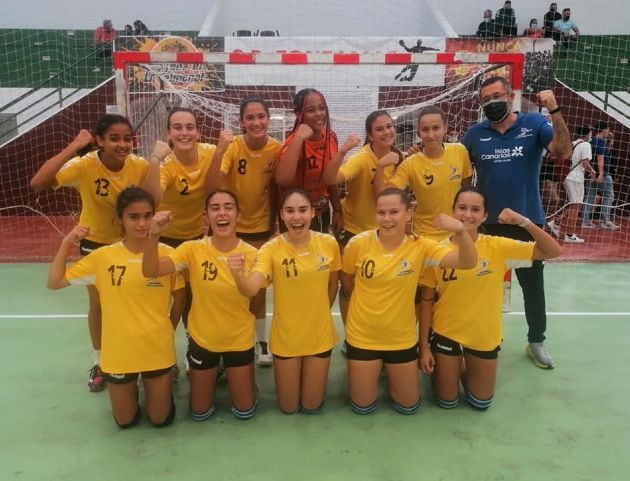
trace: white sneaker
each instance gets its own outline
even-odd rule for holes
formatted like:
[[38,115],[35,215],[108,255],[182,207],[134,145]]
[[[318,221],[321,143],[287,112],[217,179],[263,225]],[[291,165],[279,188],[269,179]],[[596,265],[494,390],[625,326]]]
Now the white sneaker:
[[273,365],[273,356],[269,351],[267,342],[256,342],[257,365],[260,366],[267,367]]
[[564,242],[567,243],[583,244],[585,241],[584,239],[579,237],[575,234],[570,234],[572,235],[565,234],[564,238]]
[[543,342],[538,342],[536,343],[529,343],[526,348],[526,352],[536,366],[545,369],[551,369],[555,367],[554,362],[547,348]]
[[547,222],[547,226],[552,233],[555,237],[560,238],[560,226],[553,220],[551,220]]
[[619,230],[620,228],[620,226],[615,224],[611,221],[606,221],[601,224],[601,226],[602,228],[610,230]]

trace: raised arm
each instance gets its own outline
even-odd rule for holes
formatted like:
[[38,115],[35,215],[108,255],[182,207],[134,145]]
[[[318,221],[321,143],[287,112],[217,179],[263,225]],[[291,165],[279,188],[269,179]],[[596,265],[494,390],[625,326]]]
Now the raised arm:
[[95,141],[89,131],[83,129],[77,135],[73,141],[64,149],[59,153],[45,162],[33,177],[30,182],[30,186],[33,190],[38,191],[52,187],[55,181],[55,176],[64,164],[77,155],[78,152],[87,146],[91,145]]
[[158,251],[159,238],[161,233],[172,220],[170,211],[160,211],[155,213],[150,226],[148,239],[144,246],[142,262],[142,272],[145,277],[150,278],[160,277],[175,272],[175,266],[171,258],[165,256],[160,257]]
[[162,194],[160,183],[160,166],[164,159],[171,151],[170,147],[167,143],[160,140],[157,140],[150,155],[148,160],[149,166],[146,176],[141,186],[145,190],[153,196],[155,200],[155,204],[160,205]]
[[228,256],[227,261],[229,269],[234,279],[239,292],[244,296],[249,298],[254,297],[265,284],[265,278],[260,272],[252,272],[248,274],[245,271],[245,257],[241,254],[235,254]]
[[65,279],[67,259],[69,252],[73,245],[77,243],[89,234],[89,228],[77,224],[64,238],[58,250],[54,257],[49,269],[46,286],[52,290],[58,290],[67,287],[71,283]]
[[375,172],[374,180],[372,184],[373,192],[375,198],[387,187],[391,184],[386,184],[384,174],[385,168],[391,165],[395,165],[399,162],[400,158],[399,154],[396,152],[390,152],[378,160],[378,166]]
[[532,222],[526,217],[506,207],[498,216],[499,223],[513,225],[517,225],[527,230],[535,241],[535,245],[532,257],[533,260],[539,260],[557,257],[562,254],[563,249],[554,238]]
[[360,137],[356,134],[350,134],[336,155],[324,170],[322,176],[322,181],[327,185],[338,184],[345,181],[345,177],[339,170],[347,153],[360,144]]
[[303,143],[313,135],[313,131],[307,124],[300,124],[296,132],[283,157],[279,162],[274,173],[274,179],[279,186],[291,186],[295,178],[297,170],[298,162],[301,156]]
[[434,223],[435,227],[440,230],[454,232],[453,243],[458,247],[444,256],[439,265],[440,268],[469,269],[476,267],[478,259],[474,243],[472,239],[462,223],[458,220],[445,214],[438,214]]
[[224,155],[230,145],[234,139],[234,133],[229,130],[220,132],[218,143],[212,161],[211,166],[207,173],[205,181],[205,188],[206,196],[216,191],[222,184],[227,176],[221,170],[221,166]]
[[538,98],[541,105],[550,111],[553,127],[553,137],[551,142],[547,147],[550,153],[554,156],[560,159],[566,159],[571,157],[572,149],[570,138],[570,134],[559,107],[554,94],[552,90],[545,90],[538,93]]

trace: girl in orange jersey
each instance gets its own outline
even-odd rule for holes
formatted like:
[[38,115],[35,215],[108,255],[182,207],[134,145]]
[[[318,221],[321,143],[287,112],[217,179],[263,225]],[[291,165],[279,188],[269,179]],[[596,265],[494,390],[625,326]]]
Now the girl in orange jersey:
[[[257,97],[247,97],[240,103],[239,122],[243,131],[242,135],[235,135],[230,131],[221,132],[211,172],[208,176],[208,189],[211,193],[220,186],[236,194],[240,202],[240,213],[237,223],[237,236],[258,249],[268,241],[275,230],[274,201],[272,177],[278,162],[278,155],[282,144],[267,134],[270,120],[269,107],[266,101]],[[252,313],[256,316],[257,364],[263,366],[270,366],[273,359],[268,349],[266,329],[266,290],[262,289],[252,300]]]
[[[341,209],[337,185],[327,186],[322,179],[324,171],[328,165],[338,153],[337,135],[332,131],[329,112],[324,96],[316,89],[308,88],[300,91],[294,96],[294,111],[296,117],[292,132],[285,142],[280,153],[280,161],[274,175],[274,179],[279,186],[287,188],[300,187],[308,191],[316,213],[311,224],[311,229],[325,233],[331,228],[335,232],[341,228]],[[332,206],[332,218],[330,211]],[[284,229],[282,222],[280,227]]]
[[466,269],[474,267],[477,261],[473,242],[461,222],[443,214],[436,216],[436,227],[456,232],[458,249],[441,244],[436,241],[406,233],[406,225],[411,219],[412,212],[409,198],[403,190],[390,188],[380,193],[375,202],[379,229],[366,231],[352,238],[344,250],[343,269],[341,276],[342,284],[351,297],[346,327],[346,335],[350,400],[353,411],[358,414],[368,414],[375,410],[378,397],[380,372],[385,368],[389,382],[389,392],[394,409],[404,414],[414,414],[420,407],[420,387],[418,381],[418,333],[414,304],[415,292],[419,277],[425,269],[431,266]]
[[286,414],[296,413],[301,407],[302,412],[310,414],[319,413],[324,403],[332,349],[337,339],[330,309],[337,292],[338,276],[341,265],[338,245],[332,236],[308,229],[315,214],[309,193],[303,189],[292,189],[287,192],[281,206],[281,217],[287,228],[286,232],[266,243],[260,250],[254,267],[247,271],[243,256],[230,256],[227,261],[241,294],[252,297],[267,283],[273,283],[274,309],[270,339],[270,349],[274,356],[274,370],[277,400],[280,408]]
[[456,196],[453,208],[454,216],[462,222],[475,244],[478,254],[478,262],[475,269],[464,271],[453,268],[435,267],[426,271],[423,280],[420,346],[422,371],[433,376],[434,394],[440,406],[447,409],[456,407],[459,400],[461,383],[464,389],[465,400],[474,408],[485,411],[492,404],[496,381],[498,354],[502,340],[502,289],[504,273],[511,268],[529,267],[532,261],[556,257],[561,254],[562,249],[555,239],[523,216],[507,208],[499,214],[499,222],[522,227],[533,237],[534,242],[525,242],[501,237],[489,236],[479,233],[479,228],[487,216],[486,197],[475,188],[468,187],[461,190]]
[[[45,162],[31,180],[30,185],[35,191],[66,186],[75,188],[79,193],[81,200],[81,213],[79,223],[89,228],[89,234],[80,241],[80,254],[86,255],[102,246],[110,244],[120,239],[120,228],[114,221],[116,217],[115,205],[118,195],[129,186],[140,185],[158,200],[160,196],[159,181],[159,164],[170,149],[164,142],[157,142],[148,161],[133,154],[133,129],[128,119],[119,115],[107,114],[98,121],[93,134],[86,130],[81,130],[74,140],[62,151]],[[88,286],[89,305],[88,324],[95,359],[88,378],[88,388],[94,392],[104,390],[105,384],[99,363],[101,344],[101,310],[98,293],[93,286]],[[98,148],[83,155],[79,153],[91,147],[94,142]]]
[[228,191],[218,190],[208,196],[206,211],[211,235],[202,239],[185,242],[164,256],[159,256],[157,238],[172,219],[169,211],[158,212],[152,222],[150,232],[150,241],[146,243],[143,261],[143,272],[148,276],[160,276],[187,269],[193,294],[188,329],[190,337],[187,357],[190,368],[190,409],[192,419],[199,421],[209,418],[215,410],[214,399],[219,364],[222,359],[227,373],[229,389],[232,396],[232,413],[240,419],[248,419],[255,415],[256,399],[254,376],[254,317],[249,310],[249,298],[240,294],[229,271],[226,259],[231,255],[243,255],[248,268],[252,266],[256,255],[256,249],[236,237],[236,229],[239,213],[239,204],[234,194]]
[[[102,351],[101,364],[108,386],[114,421],[123,429],[135,426],[140,418],[137,377],[142,376],[146,396],[145,409],[150,420],[157,428],[169,425],[174,420],[175,410],[172,395],[172,369],[175,363],[174,328],[183,306],[183,279],[178,276],[164,276],[147,279],[142,275],[142,256],[144,245],[148,240],[149,228],[154,211],[154,199],[148,192],[136,187],[130,187],[121,192],[116,201],[116,211],[123,230],[123,240],[94,251],[71,266],[65,266],[72,245],[90,235],[90,228],[80,225],[74,228],[64,239],[50,267],[47,286],[54,291],[71,285],[92,285],[98,290],[102,308]],[[163,245],[160,249],[164,255],[172,248]],[[172,297],[173,303],[168,316]]]

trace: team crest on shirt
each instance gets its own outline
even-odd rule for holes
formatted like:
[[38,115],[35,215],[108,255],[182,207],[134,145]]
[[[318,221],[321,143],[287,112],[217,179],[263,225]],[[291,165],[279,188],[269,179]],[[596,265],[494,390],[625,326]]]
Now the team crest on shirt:
[[327,257],[323,256],[318,256],[319,258],[318,271],[321,271],[328,270],[330,267],[329,259]]
[[492,271],[489,266],[489,261],[485,259],[481,258],[479,262],[476,272],[476,276],[484,276],[492,273]]
[[164,287],[164,285],[162,281],[158,278],[150,278],[146,280],[145,287],[149,287],[154,288]]
[[271,174],[273,171],[272,164],[273,164],[271,160],[269,160],[266,165],[262,171],[263,174]]
[[401,265],[398,273],[397,276],[403,276],[411,274],[414,272],[412,268],[412,263],[404,259],[401,260]]
[[449,180],[456,180],[461,179],[461,175],[458,170],[456,166],[450,166],[450,169]]
[[521,127],[520,131],[521,130],[520,134],[515,137],[516,139],[530,137],[532,136],[533,129],[530,129],[525,127]]

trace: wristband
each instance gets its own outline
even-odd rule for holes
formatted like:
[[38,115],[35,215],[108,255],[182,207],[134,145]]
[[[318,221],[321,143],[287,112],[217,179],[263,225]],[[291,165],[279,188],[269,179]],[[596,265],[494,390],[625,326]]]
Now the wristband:
[[561,108],[559,105],[556,109],[549,111],[549,115],[553,115],[557,113],[561,112]]
[[526,228],[527,226],[531,224],[531,220],[529,218],[525,218],[525,220],[521,223],[517,225],[522,228]]

